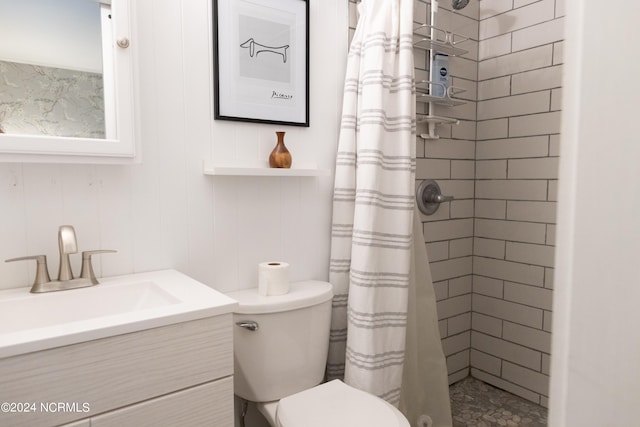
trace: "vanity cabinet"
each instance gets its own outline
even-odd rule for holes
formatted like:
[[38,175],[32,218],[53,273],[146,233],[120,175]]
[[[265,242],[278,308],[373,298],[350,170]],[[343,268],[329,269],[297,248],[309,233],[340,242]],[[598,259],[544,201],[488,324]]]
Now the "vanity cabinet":
[[[233,375],[232,314],[225,314],[191,321],[0,359],[0,402],[35,402],[37,411],[25,413],[0,413],[0,425],[33,427],[66,425],[70,427],[185,426],[206,426],[233,427]],[[40,411],[40,402],[71,404],[66,410]]]

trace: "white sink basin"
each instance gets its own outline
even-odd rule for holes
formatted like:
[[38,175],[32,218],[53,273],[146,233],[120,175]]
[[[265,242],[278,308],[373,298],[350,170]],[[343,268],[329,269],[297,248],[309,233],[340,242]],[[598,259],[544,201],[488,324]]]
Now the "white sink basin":
[[174,270],[166,270],[116,277],[99,279],[101,283],[91,287],[37,294],[31,294],[28,288],[19,288],[0,291],[0,358],[96,339],[158,327],[232,312],[238,304],[234,300]]

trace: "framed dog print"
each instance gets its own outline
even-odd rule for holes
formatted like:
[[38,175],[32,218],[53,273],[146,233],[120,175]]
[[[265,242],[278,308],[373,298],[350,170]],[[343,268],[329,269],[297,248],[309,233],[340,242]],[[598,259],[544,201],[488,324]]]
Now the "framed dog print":
[[214,0],[214,63],[215,119],[302,126],[309,126],[309,0]]

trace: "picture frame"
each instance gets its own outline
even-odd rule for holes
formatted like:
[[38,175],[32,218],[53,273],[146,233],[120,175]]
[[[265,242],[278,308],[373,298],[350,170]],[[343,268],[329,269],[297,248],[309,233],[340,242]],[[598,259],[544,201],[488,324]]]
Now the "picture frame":
[[309,127],[309,0],[213,0],[214,76],[214,119]]

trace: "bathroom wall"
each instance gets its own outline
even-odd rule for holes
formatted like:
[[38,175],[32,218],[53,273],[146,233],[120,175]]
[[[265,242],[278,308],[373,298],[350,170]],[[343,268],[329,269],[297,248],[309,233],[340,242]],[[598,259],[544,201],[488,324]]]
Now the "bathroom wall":
[[[421,215],[424,233],[436,295],[440,330],[443,348],[446,357],[450,384],[469,375],[469,368],[472,291],[472,261],[473,239],[475,148],[475,126],[477,81],[478,21],[478,2],[471,2],[467,8],[453,13],[450,0],[440,0],[438,4],[438,10],[435,25],[439,28],[470,38],[458,46],[470,52],[461,56],[448,58],[452,85],[466,90],[458,97],[468,101],[465,105],[450,107],[436,106],[432,114],[460,119],[459,125],[439,125],[436,130],[440,138],[436,140],[416,137],[417,158],[416,186],[424,179],[436,179],[444,195],[454,196],[455,200],[441,204],[437,212],[431,216]],[[428,52],[415,49],[416,80],[430,80]],[[414,18],[417,23],[430,22],[431,4],[416,0]],[[417,134],[428,133],[426,124],[419,124]],[[418,112],[427,112],[427,105],[417,102]]]
[[483,0],[480,4],[475,209],[471,354],[471,375],[540,404],[547,405],[551,332],[551,322],[559,145],[564,7],[563,0]]
[[[203,164],[221,159],[253,162],[266,157],[275,142],[275,130],[287,131],[286,141],[295,161],[315,161],[320,168],[332,169],[336,149],[347,41],[347,4],[338,0],[311,2],[311,96],[311,128],[298,128],[213,121],[212,100],[211,0],[137,0],[132,48],[138,53],[139,133],[143,145],[141,165],[126,166],[38,164],[0,164],[0,260],[30,254],[47,254],[52,277],[57,272],[57,229],[60,224],[73,224],[77,230],[79,251],[100,248],[116,249],[119,253],[103,255],[96,260],[96,274],[107,276],[168,268],[175,268],[223,292],[256,286],[256,266],[259,261],[278,259],[292,263],[292,280],[328,278],[332,177],[309,178],[217,177],[203,175]],[[0,289],[30,285],[36,269],[28,263],[0,263]],[[78,254],[71,259],[76,272],[81,268]],[[327,32],[326,21],[337,24]]]

